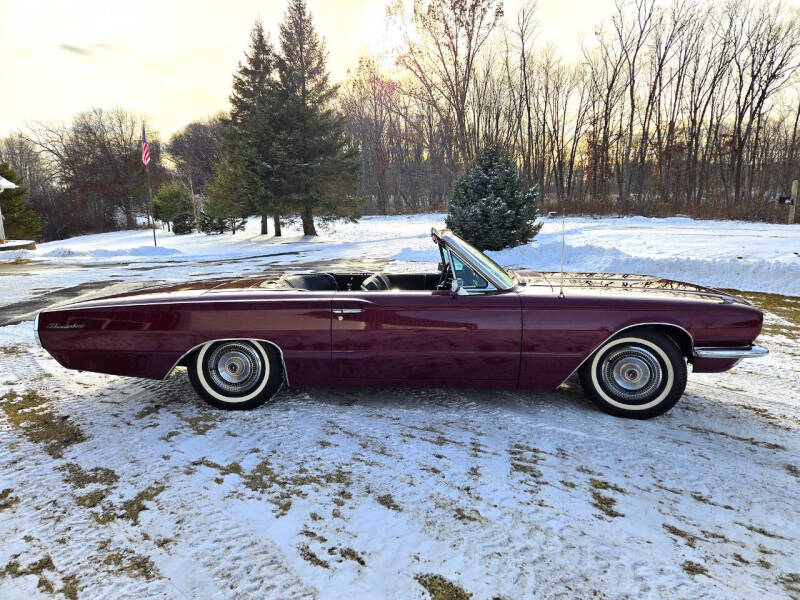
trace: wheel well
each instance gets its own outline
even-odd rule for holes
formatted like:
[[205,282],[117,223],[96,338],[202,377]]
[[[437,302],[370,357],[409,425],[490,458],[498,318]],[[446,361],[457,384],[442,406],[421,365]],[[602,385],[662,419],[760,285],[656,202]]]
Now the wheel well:
[[282,349],[275,343],[268,340],[252,338],[222,338],[216,339],[208,340],[193,347],[184,354],[173,366],[168,372],[165,378],[169,376],[177,366],[187,367],[191,358],[205,345],[222,341],[248,341],[271,346],[276,349],[280,357],[283,373],[283,379],[286,385],[289,386],[289,378],[284,356]]
[[627,329],[620,333],[628,333],[638,330],[645,330],[662,333],[666,335],[676,343],[685,357],[691,362],[693,355],[693,341],[689,333],[681,327],[667,324],[651,324]]

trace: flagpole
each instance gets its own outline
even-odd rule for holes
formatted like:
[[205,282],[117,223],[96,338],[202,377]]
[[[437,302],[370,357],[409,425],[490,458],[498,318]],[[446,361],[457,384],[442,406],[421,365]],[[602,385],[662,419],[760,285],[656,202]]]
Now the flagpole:
[[142,162],[146,170],[146,180],[149,202],[149,214],[153,235],[154,247],[157,247],[154,210],[150,180],[149,169],[150,156],[148,143],[146,143],[145,126],[143,121],[142,128]]
[[150,217],[152,228],[154,247],[157,247],[156,234],[155,222],[153,202],[150,181],[149,169],[149,165],[146,166],[147,184],[148,193],[149,201],[149,207]]

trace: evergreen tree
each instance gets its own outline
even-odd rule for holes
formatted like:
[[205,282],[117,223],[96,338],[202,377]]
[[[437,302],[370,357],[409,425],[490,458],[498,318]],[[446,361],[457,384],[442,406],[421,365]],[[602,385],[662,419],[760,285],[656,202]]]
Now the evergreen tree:
[[300,214],[305,235],[315,235],[314,214],[326,218],[346,217],[353,219],[359,217],[363,202],[353,196],[359,168],[358,154],[347,142],[343,117],[334,109],[333,102],[337,93],[337,86],[330,84],[326,66],[326,51],[315,30],[304,0],[290,0],[287,12],[280,28],[280,55],[278,59],[279,88],[277,109],[280,115],[280,125],[275,131],[280,148],[279,152],[282,181],[280,196]]
[[[39,217],[25,202],[26,189],[22,187],[13,189],[6,189],[0,192],[0,210],[3,220],[5,234],[7,239],[37,239],[42,233],[42,223]],[[0,176],[20,186],[24,181],[10,167],[7,163],[0,163]]]
[[502,151],[495,147],[488,147],[479,154],[474,163],[455,183],[446,223],[447,227],[481,250],[498,250],[526,243],[532,240],[541,228],[541,224],[535,222],[538,212],[537,206],[538,190],[534,187],[525,189],[512,162]]
[[238,193],[240,189],[240,183],[242,179],[242,166],[236,161],[234,157],[224,156],[215,169],[215,178],[206,195],[204,208],[199,219],[201,230],[207,233],[222,233],[228,228],[234,234],[246,224],[248,211],[247,205],[243,203]]
[[182,212],[176,216],[173,222],[173,233],[177,235],[191,234],[195,226],[194,216],[193,212]]
[[[167,224],[169,231],[171,222],[176,234],[190,233],[193,216],[193,209],[191,195],[188,189],[181,183],[164,184],[158,189],[153,204],[155,218]],[[188,223],[189,231],[185,229]]]
[[258,19],[251,30],[251,42],[244,63],[240,62],[234,77],[232,93],[230,97],[231,110],[225,151],[235,156],[241,167],[240,193],[249,210],[262,215],[261,234],[268,234],[268,214],[273,214],[277,236],[280,235],[280,207],[274,194],[279,172],[276,168],[274,133],[275,97],[275,78],[276,58],[273,48],[264,32],[262,23]]

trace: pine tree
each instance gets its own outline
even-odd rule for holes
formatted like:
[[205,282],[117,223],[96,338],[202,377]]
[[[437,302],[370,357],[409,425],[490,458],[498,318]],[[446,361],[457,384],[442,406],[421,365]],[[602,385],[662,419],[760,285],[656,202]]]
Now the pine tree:
[[238,194],[241,188],[241,182],[243,178],[243,170],[241,164],[236,161],[235,157],[224,156],[215,169],[215,178],[206,195],[204,208],[199,219],[201,230],[207,233],[223,233],[226,229],[230,229],[234,235],[238,230],[243,228],[247,221],[248,207],[242,203],[241,198]]
[[238,69],[234,76],[232,93],[230,97],[231,111],[225,151],[236,156],[237,161],[241,164],[242,178],[239,192],[250,210],[262,215],[261,234],[268,234],[268,214],[273,214],[276,230],[276,237],[280,235],[280,208],[274,193],[279,177],[276,165],[274,133],[275,97],[275,79],[276,57],[272,46],[266,36],[261,21],[257,20],[251,31],[251,42],[244,61],[239,63]]
[[[167,224],[169,231],[172,222],[175,234],[191,233],[191,222],[193,218],[193,209],[190,191],[181,183],[165,184],[158,189],[153,204],[155,218]],[[188,223],[188,231],[186,228]]]
[[534,187],[525,189],[512,162],[502,151],[495,147],[488,147],[479,154],[474,163],[455,183],[446,224],[454,232],[481,250],[498,250],[530,242],[540,230],[541,224],[535,222],[538,212],[537,204],[538,190]]
[[353,196],[359,168],[357,151],[350,147],[346,138],[344,120],[332,105],[337,93],[337,86],[330,83],[326,67],[326,54],[324,43],[319,40],[304,0],[290,0],[286,15],[280,27],[280,55],[278,59],[280,127],[275,128],[280,147],[282,183],[281,195],[301,216],[304,234],[315,236],[314,213],[323,218],[344,217],[354,219],[359,216],[363,202]]
[[[37,239],[42,233],[42,223],[39,217],[25,202],[26,189],[22,187],[13,189],[7,189],[0,192],[0,213],[2,213],[5,234],[8,239]],[[20,186],[24,180],[16,174],[7,163],[0,163],[0,176]]]
[[176,216],[173,222],[173,233],[177,235],[183,235],[192,233],[195,225],[194,215],[193,212],[182,212]]

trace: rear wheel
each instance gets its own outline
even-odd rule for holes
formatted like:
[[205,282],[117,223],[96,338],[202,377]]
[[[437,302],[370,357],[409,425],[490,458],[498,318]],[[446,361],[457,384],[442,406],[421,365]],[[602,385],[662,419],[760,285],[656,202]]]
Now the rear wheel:
[[279,353],[273,346],[247,340],[228,340],[205,344],[193,355],[188,364],[189,378],[196,392],[210,404],[218,408],[240,410],[255,408],[268,401],[278,390],[282,381],[282,364]]
[[596,406],[608,413],[617,416],[640,419],[647,419],[664,413],[676,404],[684,392],[687,379],[687,368],[686,361],[680,349],[672,339],[662,333],[646,330],[631,330],[604,343],[584,364],[579,371],[579,378],[583,389]]

